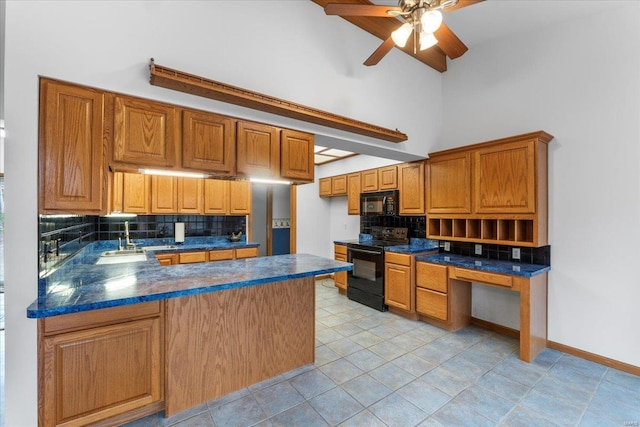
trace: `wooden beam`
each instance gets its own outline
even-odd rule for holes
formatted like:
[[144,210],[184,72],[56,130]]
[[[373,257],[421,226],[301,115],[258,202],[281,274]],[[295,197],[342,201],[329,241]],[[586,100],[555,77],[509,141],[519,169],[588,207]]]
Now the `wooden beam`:
[[397,130],[393,130],[362,122],[342,116],[248,90],[155,64],[152,58],[150,65],[150,83],[153,85],[233,104],[286,117],[375,138],[396,143],[408,140],[407,135]]

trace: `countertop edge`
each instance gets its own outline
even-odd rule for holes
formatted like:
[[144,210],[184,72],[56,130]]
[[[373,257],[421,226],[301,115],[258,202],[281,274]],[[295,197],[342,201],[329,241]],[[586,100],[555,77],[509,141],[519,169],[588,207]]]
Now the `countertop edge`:
[[504,263],[512,266],[534,266],[539,267],[533,271],[518,271],[511,269],[507,269],[503,267],[497,267],[485,264],[481,266],[464,264],[453,259],[449,261],[446,261],[442,259],[445,255],[441,253],[440,254],[428,255],[424,255],[416,257],[416,261],[428,262],[436,264],[487,272],[506,275],[530,278],[550,271],[551,266],[546,266],[534,264],[514,263],[513,262],[489,260],[481,258],[455,256],[455,258],[463,258],[466,262],[475,261],[499,263]]

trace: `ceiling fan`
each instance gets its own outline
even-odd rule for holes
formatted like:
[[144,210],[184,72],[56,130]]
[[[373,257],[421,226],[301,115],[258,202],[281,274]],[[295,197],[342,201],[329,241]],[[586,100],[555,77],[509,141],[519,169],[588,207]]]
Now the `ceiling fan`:
[[468,49],[465,45],[442,20],[442,12],[448,12],[477,3],[484,0],[399,0],[398,6],[390,6],[356,3],[327,3],[324,8],[326,15],[338,15],[344,17],[368,17],[399,18],[404,21],[396,30],[392,32],[364,63],[364,65],[371,66],[377,64],[395,45],[403,49],[413,33],[413,41],[414,55],[418,49],[422,51],[436,45],[443,51],[445,55],[452,59],[462,56]]

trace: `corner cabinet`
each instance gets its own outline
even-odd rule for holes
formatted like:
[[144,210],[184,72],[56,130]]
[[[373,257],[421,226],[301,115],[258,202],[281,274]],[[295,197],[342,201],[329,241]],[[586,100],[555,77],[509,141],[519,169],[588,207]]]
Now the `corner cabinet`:
[[163,305],[158,301],[45,318],[38,321],[39,351],[39,427],[90,425],[107,419],[109,425],[119,425],[136,418],[164,409],[164,336]]
[[548,175],[548,144],[554,137],[542,131],[512,137],[429,154],[427,185],[428,209],[427,236],[434,239],[477,242],[518,246],[540,247],[548,244]]
[[40,85],[39,164],[39,212],[44,214],[64,212],[97,215],[106,213],[108,208],[107,198],[106,145],[105,137],[106,131],[104,119],[105,95],[99,91],[74,85],[41,78]]

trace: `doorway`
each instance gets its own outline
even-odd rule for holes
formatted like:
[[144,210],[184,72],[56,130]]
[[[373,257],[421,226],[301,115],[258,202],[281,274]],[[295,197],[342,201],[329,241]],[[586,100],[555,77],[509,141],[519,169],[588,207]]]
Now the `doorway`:
[[290,186],[258,183],[252,183],[252,202],[251,241],[260,244],[259,251],[259,256],[266,256],[288,254],[296,251],[291,245],[292,237],[292,232],[295,228],[295,219],[292,215],[292,191],[296,190]]

